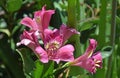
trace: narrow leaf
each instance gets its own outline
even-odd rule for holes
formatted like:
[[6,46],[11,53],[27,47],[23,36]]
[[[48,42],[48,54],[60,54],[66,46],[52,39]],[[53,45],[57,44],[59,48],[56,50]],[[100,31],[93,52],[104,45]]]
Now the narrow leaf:
[[27,76],[25,77],[32,78],[31,71],[32,73],[34,66],[35,68],[34,62],[31,58],[30,55],[30,51],[24,48],[23,48],[19,50],[17,48],[17,51],[20,55],[22,59],[23,63],[23,68],[24,74]]

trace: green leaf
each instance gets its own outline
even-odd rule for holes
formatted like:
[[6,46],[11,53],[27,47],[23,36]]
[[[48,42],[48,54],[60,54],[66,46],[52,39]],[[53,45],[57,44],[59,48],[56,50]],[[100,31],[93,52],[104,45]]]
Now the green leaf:
[[8,0],[7,3],[6,7],[9,12],[13,12],[19,10],[20,9],[22,4],[22,0]]
[[0,29],[0,32],[4,32],[3,33],[7,34],[7,36],[10,36],[11,35],[9,30],[7,29]]
[[53,61],[49,61],[49,63],[45,64],[44,65],[43,76],[41,77],[45,78],[46,77],[47,78],[53,74],[54,66],[54,62]]
[[6,1],[4,0],[0,0],[0,6],[4,6]]
[[32,78],[31,72],[33,71],[34,67],[35,67],[34,62],[31,58],[30,55],[30,51],[27,49],[23,48],[19,50],[17,48],[17,51],[20,55],[22,59],[23,63],[23,69],[24,73],[27,78]]
[[102,56],[103,59],[108,57],[112,54],[112,50],[113,51],[111,46],[105,46],[102,50],[101,52]]
[[89,29],[95,25],[92,24],[97,23],[98,23],[99,19],[97,18],[88,18],[90,19],[86,19],[86,20],[79,23],[79,30],[80,32],[85,30]]
[[103,59],[108,57],[113,53],[110,51],[103,51],[101,52],[102,56]]
[[[0,58],[2,61],[3,63],[4,61],[5,67],[6,65],[9,70],[9,71],[7,69],[7,72],[10,72],[11,74],[9,74],[9,78],[21,78],[25,78],[24,74],[21,68],[20,63],[17,62],[19,62],[18,59],[13,55],[15,54],[11,48],[10,43],[8,43],[8,39],[9,40],[7,35],[3,35],[5,36],[1,37],[0,42]],[[12,75],[12,77],[10,76]]]
[[83,74],[81,75],[69,77],[72,78],[91,78],[87,75]]
[[88,29],[92,27],[92,23],[89,23],[81,26],[79,31],[83,31]]
[[80,75],[84,73],[84,69],[76,66],[77,67],[73,66],[71,68],[70,66],[70,71],[69,75],[71,76],[75,76]]
[[117,72],[118,78],[120,78],[120,73],[119,75],[120,69],[120,56],[118,56],[117,59]]
[[[60,28],[58,27],[62,24],[60,14],[60,12],[57,8],[55,11],[55,14],[53,15],[50,23],[51,23],[51,26],[58,28]],[[53,19],[55,20],[52,20]]]
[[120,0],[118,0],[119,5],[120,4]]
[[120,17],[116,16],[116,23],[119,24],[120,22]]
[[41,78],[41,77],[43,70],[44,65],[38,60],[35,62],[36,67],[34,71],[33,70],[34,78]]
[[51,62],[51,61],[48,63],[43,63],[38,60],[35,62],[36,67],[35,65],[36,69],[35,67],[34,71],[32,71],[33,75],[33,78],[48,78],[52,76],[53,74],[54,66],[54,62]]
[[22,26],[14,26],[14,27],[11,34],[13,35],[14,34],[19,31],[16,31]]

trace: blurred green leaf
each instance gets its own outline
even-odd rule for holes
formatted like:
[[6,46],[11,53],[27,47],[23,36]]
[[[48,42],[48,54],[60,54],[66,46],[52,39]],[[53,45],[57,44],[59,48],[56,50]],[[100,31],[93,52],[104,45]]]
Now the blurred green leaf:
[[4,0],[0,0],[0,6],[4,7],[2,6],[4,6],[6,1]]
[[54,62],[53,61],[49,61],[49,63],[45,64],[44,65],[43,75],[42,78],[46,78],[45,77],[47,78],[53,74],[54,66]]
[[83,75],[72,76],[72,78],[89,78],[89,76],[87,75],[81,74]]
[[116,64],[117,70],[117,74],[118,78],[120,78],[120,73],[119,75],[120,69],[120,40],[119,38],[118,46],[116,51],[116,55],[117,57],[116,58],[117,62],[116,60],[117,66]]
[[[79,0],[80,4],[77,4],[77,6],[80,6],[80,20],[82,20],[86,19],[85,12],[86,5],[85,7],[84,2],[84,0]],[[80,5],[81,3],[81,7]]]
[[17,31],[21,26],[15,26],[13,29],[11,35],[12,33],[12,35],[16,33]]
[[7,34],[8,37],[11,35],[8,29],[0,29],[0,32],[4,32],[3,33]]
[[94,0],[96,4],[97,8],[98,9],[100,5],[100,0]]
[[81,26],[79,31],[83,31],[91,28],[93,24],[92,23],[89,23],[85,24]]
[[120,56],[118,56],[117,59],[117,72],[118,78],[120,78],[120,73],[119,75],[120,69]]
[[49,9],[53,8],[53,4],[54,0],[50,1],[52,0],[36,0],[37,5],[36,3],[35,7],[38,9],[42,8],[42,6],[46,5],[47,7],[45,8]]
[[102,56],[103,59],[109,57],[112,53],[113,51],[111,46],[107,46],[103,47],[103,48],[101,52]]
[[103,51],[101,52],[102,56],[103,59],[109,57],[112,53],[112,51]]
[[82,75],[83,73],[83,68],[78,67],[76,66],[72,66],[71,68],[70,66],[70,71],[69,75],[72,76]]
[[79,26],[80,24],[79,28],[79,31],[83,31],[89,29],[95,25],[92,24],[97,24],[99,20],[99,18],[88,18],[90,19],[86,19],[85,21],[80,22]]
[[35,63],[36,67],[34,70],[35,71],[31,71],[33,72],[33,77],[36,78],[48,78],[52,76],[53,74],[54,64],[55,63],[51,61],[48,63],[43,63],[39,61],[41,60],[37,60]]
[[105,78],[105,66],[104,68],[105,64],[103,64],[103,68],[101,69],[97,69],[97,71],[93,76],[92,78]]
[[120,24],[120,17],[116,16],[116,23],[119,24]]
[[34,78],[41,78],[44,66],[44,64],[39,61],[41,60],[37,60],[35,63],[36,66],[34,67],[36,67],[33,72],[34,76]]
[[32,78],[32,75],[31,74],[34,68],[35,67],[34,62],[31,58],[30,55],[30,51],[28,49],[24,48],[23,48],[19,50],[18,49],[16,50],[20,55],[22,59],[23,63],[23,69],[24,73],[27,78]]
[[8,0],[7,3],[6,8],[9,12],[13,12],[19,10],[21,8],[22,4],[22,0]]
[[24,74],[25,74],[27,78],[34,78],[32,77],[37,78],[41,78],[50,77],[48,76],[52,75],[54,67],[54,63],[52,62],[50,62],[45,64],[41,63],[38,59],[34,64],[34,61],[30,58],[30,54],[29,50],[28,50],[24,48],[16,51],[21,55],[23,62],[23,68]]
[[[50,22],[51,26],[56,27],[54,28],[59,28],[62,23],[61,21],[60,12],[57,8],[55,11],[55,13],[52,17],[52,18]],[[53,19],[55,20],[52,20]]]
[[120,4],[120,0],[118,0],[119,5]]
[[113,57],[113,67],[112,71],[113,75],[112,73],[112,78],[118,78],[117,73],[118,72],[116,72],[118,67],[117,66],[117,61],[116,57]]
[[[10,44],[8,42],[9,38],[8,40],[8,36],[4,35],[1,39],[0,37],[0,59],[1,57],[0,61],[1,60],[4,62],[5,66],[9,68],[9,71],[6,71],[11,73],[11,75],[9,75],[9,78],[25,78],[23,71],[21,70],[21,66],[18,64],[20,64],[17,58],[16,56],[15,58],[15,56],[12,49],[11,48]],[[10,76],[13,75],[12,77]]]

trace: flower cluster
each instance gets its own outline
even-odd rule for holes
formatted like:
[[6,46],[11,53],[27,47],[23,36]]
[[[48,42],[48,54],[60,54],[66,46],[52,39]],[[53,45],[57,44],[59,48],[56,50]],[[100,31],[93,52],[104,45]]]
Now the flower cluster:
[[[26,46],[30,48],[40,60],[43,63],[48,63],[49,60],[53,60],[54,61],[58,64],[60,61],[64,61],[69,62],[70,65],[75,66],[79,66],[83,68],[84,68],[92,73],[95,73],[97,67],[100,68],[102,64],[102,58],[100,52],[93,53],[95,49],[97,44],[96,40],[92,39],[90,39],[90,44],[85,53],[81,56],[75,59],[74,58],[74,53],[73,55],[74,50],[74,46],[70,44],[65,44],[65,43],[71,36],[75,34],[79,34],[79,32],[78,31],[63,24],[61,25],[59,29],[54,29],[52,30],[48,28],[51,17],[54,13],[56,11],[52,10],[46,10],[46,6],[43,6],[42,9],[43,10],[37,11],[34,13],[34,18],[32,19],[28,17],[23,18],[20,23],[30,28],[30,30],[28,31],[24,30],[22,36],[21,34],[20,39],[21,41],[17,43],[17,46],[21,45],[21,44]],[[40,38],[43,41],[44,47],[41,47],[40,43],[39,42]]]

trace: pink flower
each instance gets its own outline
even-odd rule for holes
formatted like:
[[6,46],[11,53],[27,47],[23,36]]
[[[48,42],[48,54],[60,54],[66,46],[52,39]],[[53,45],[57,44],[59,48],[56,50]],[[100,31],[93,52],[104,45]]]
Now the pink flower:
[[[30,48],[34,51],[34,52],[39,58],[41,62],[46,63],[50,60],[56,61],[58,63],[61,61],[73,61],[74,59],[73,53],[74,51],[74,47],[70,44],[64,45],[66,40],[72,36],[74,34],[79,34],[76,30],[68,27],[64,25],[63,24],[60,28],[60,30],[56,29],[52,30],[48,29],[49,22],[52,14],[54,14],[54,10],[46,10],[45,7],[44,5],[41,11],[38,11],[34,13],[34,18],[32,19],[28,17],[23,18],[21,22],[21,24],[28,26],[30,29],[31,27],[31,31],[28,32],[26,31],[25,30],[21,36],[21,42],[17,43],[17,45],[21,45],[22,44],[29,47]],[[44,44],[44,48],[42,48],[39,44],[38,37],[39,35],[42,40]]]
[[53,31],[48,29],[45,29],[44,32],[44,42],[43,40],[44,44],[44,49],[46,50],[41,50],[42,48],[40,46],[36,48],[36,52],[38,52],[38,53],[42,51],[47,53],[48,57],[48,60],[53,60],[57,62],[58,63],[61,61],[73,61],[74,59],[73,53],[74,51],[74,47],[70,44],[64,45],[65,41],[71,36],[74,34],[78,34],[78,32],[74,29],[68,27],[64,25],[63,24],[60,28],[60,30],[54,29]]
[[44,41],[45,43],[50,41],[51,40],[55,40],[53,39],[59,40],[60,44],[64,44],[66,40],[67,40],[74,34],[81,34],[79,32],[72,28],[67,27],[67,26],[63,24],[61,25],[59,30],[57,29],[52,30],[54,31],[47,29],[44,31],[44,38],[45,36]]
[[71,36],[74,34],[79,34],[76,30],[68,27],[64,25],[63,24],[60,28],[60,30],[56,29],[52,30],[48,29],[45,29],[43,34],[44,38],[43,43],[44,41],[44,48],[43,48],[39,45],[38,38],[39,33],[36,31],[24,31],[22,35],[21,36],[21,42],[17,43],[18,46],[22,44],[29,47],[30,48],[34,51],[34,52],[39,58],[41,62],[46,63],[49,61],[47,60],[52,60],[57,62],[58,64],[61,61],[73,61],[74,59],[73,53],[74,51],[74,47],[70,44],[64,45],[65,41]]
[[24,45],[32,49],[33,51],[36,55],[36,57],[37,55],[41,62],[42,61],[44,63],[48,62],[48,57],[45,51],[44,53],[41,48],[41,52],[37,53],[39,52],[35,52],[36,47],[40,46],[38,41],[37,34],[38,36],[38,32],[30,31],[26,31],[26,29],[20,37],[21,41],[17,43],[17,46]]
[[17,46],[23,45],[27,46],[33,50],[38,46],[39,46],[37,35],[38,32],[28,31],[24,30],[23,34],[20,36],[20,39],[21,41],[17,43]]
[[97,41],[93,39],[90,39],[90,44],[85,53],[81,56],[77,58],[73,61],[72,60],[71,65],[75,66],[79,66],[86,69],[87,70],[92,73],[95,73],[97,68],[101,68],[102,66],[102,57],[100,52],[93,53],[95,50],[97,43]]
[[70,28],[68,27],[63,24],[62,24],[60,28],[60,34],[62,34],[63,38],[63,42],[64,42],[68,39],[74,34],[81,34],[75,30],[76,29]]
[[54,10],[48,10],[44,9],[47,7],[45,6],[43,6],[42,9],[43,10],[37,11],[34,13],[34,18],[32,19],[28,17],[23,18],[20,23],[30,28],[31,28],[31,29],[36,31],[37,30],[41,32],[41,37],[43,40],[43,35],[42,35],[44,31],[44,30],[48,28],[49,24],[52,14],[54,14]]

